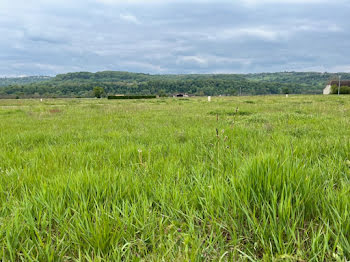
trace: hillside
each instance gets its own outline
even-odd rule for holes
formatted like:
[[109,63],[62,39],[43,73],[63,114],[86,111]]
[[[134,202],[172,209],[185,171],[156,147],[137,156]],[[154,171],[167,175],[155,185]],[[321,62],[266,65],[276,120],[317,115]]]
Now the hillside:
[[[0,79],[0,97],[93,97],[92,91],[95,86],[102,86],[107,94],[147,94],[170,95],[174,93],[181,92],[197,95],[256,95],[289,93],[302,94],[321,94],[324,86],[329,80],[337,78],[338,74],[307,72],[291,72],[271,73],[249,74],[200,74],[178,75],[155,75],[115,71],[105,71],[96,73],[84,72],[61,74],[53,78],[45,77],[13,78],[6,78]],[[350,73],[341,73],[343,79],[350,78]]]
[[0,87],[3,86],[16,85],[20,85],[27,84],[36,83],[49,80],[52,78],[48,76],[29,76],[27,77],[0,77]]
[[342,79],[350,79],[350,73],[341,73],[337,74],[331,73],[306,72],[305,72],[281,72],[277,73],[271,73],[249,74],[243,76],[249,80],[269,82],[273,82],[284,83],[288,84],[291,83],[296,83],[306,87],[316,87],[320,90],[324,88],[325,84],[331,80],[337,80],[339,75],[341,75]]

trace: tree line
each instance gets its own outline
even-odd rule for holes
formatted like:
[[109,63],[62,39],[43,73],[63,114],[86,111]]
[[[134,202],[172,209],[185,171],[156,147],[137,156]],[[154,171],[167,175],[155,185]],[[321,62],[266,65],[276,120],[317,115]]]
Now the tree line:
[[42,83],[36,83],[24,85],[12,85],[0,88],[0,97],[91,97],[95,96],[93,90],[97,86],[103,88],[105,95],[124,94],[129,95],[133,94],[144,95],[151,95],[168,96],[177,93],[185,93],[195,95],[236,95],[240,94],[245,95],[254,95],[292,93],[306,93],[307,91],[294,84],[286,84],[250,81],[238,81],[226,80],[209,79],[205,80],[154,80],[142,82],[85,82],[73,81],[53,83],[52,82]]
[[[84,72],[62,74],[52,78],[33,78],[28,82],[21,83],[17,81],[11,82],[8,77],[5,82],[9,85],[2,86],[0,81],[0,97],[22,98],[23,97],[93,97],[94,93],[93,89],[98,86],[104,90],[103,95],[110,95],[121,94],[130,95],[153,95],[168,96],[177,93],[185,93],[195,95],[261,95],[290,93],[299,94],[321,94],[325,83],[336,76],[332,74],[288,72],[276,73],[250,74],[220,74],[216,75],[212,74],[172,75],[152,75],[139,73],[135,73],[112,71],[105,71],[96,73]],[[343,79],[350,78],[350,74],[343,74]]]

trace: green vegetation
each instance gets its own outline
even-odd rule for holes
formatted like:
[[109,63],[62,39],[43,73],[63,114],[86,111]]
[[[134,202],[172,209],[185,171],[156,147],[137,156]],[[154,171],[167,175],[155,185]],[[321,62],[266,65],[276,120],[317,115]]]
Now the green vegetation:
[[104,94],[105,93],[103,88],[99,87],[94,87],[93,92],[95,97],[97,98],[101,98]]
[[245,79],[256,81],[271,82],[275,82],[287,84],[298,84],[300,88],[304,90],[308,90],[312,92],[317,91],[317,93],[321,93],[321,92],[327,83],[332,80],[337,80],[339,75],[341,75],[343,79],[350,79],[350,73],[328,73],[306,72],[281,72],[277,73],[267,73],[251,74],[245,75]]
[[154,95],[145,96],[143,95],[134,95],[132,96],[108,96],[108,99],[152,99],[157,97]]
[[[341,86],[339,90],[339,93],[342,94],[350,94],[350,87],[346,86]],[[331,93],[334,94],[338,94],[338,87],[337,85],[333,85],[331,88]]]
[[[50,79],[44,78],[32,83],[10,82],[10,80],[4,81],[0,78],[0,98],[14,98],[17,96],[21,98],[35,97],[95,97],[93,90],[96,86],[103,88],[106,95],[124,94],[129,95],[151,95],[156,94],[160,96],[168,96],[179,92],[197,95],[236,95],[240,94],[247,95],[255,95],[282,94],[287,92],[293,94],[321,94],[325,84],[336,77],[336,74],[324,73],[309,73],[287,72],[282,73],[242,74],[232,74],[180,75],[154,75],[123,72],[106,71],[94,73],[84,72],[62,74]],[[350,74],[342,73],[342,79],[350,79]],[[8,85],[1,87],[1,81]]]
[[347,261],[350,257],[350,196],[350,141],[349,137],[350,113],[350,102],[347,96],[283,96],[251,97],[213,97],[210,103],[203,98],[136,100],[81,99],[21,100],[0,100],[0,261],[234,261]]

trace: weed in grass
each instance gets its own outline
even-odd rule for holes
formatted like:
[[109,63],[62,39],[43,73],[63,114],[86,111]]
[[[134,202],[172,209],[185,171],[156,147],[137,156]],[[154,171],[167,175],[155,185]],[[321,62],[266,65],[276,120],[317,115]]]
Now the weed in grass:
[[239,111],[237,107],[234,111],[226,110],[218,110],[209,112],[210,115],[225,116],[246,116],[251,115],[254,113],[247,111]]
[[48,111],[52,114],[56,114],[62,112],[60,109],[51,109]]

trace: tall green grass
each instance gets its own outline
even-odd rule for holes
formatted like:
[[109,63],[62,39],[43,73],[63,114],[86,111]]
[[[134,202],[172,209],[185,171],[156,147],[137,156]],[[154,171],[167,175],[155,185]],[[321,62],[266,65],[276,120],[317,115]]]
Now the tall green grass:
[[256,261],[345,261],[350,259],[350,165],[350,147],[349,132],[350,102],[346,96],[292,96],[288,98],[277,96],[273,97],[237,97],[215,98],[210,103],[201,98],[116,101],[87,99],[47,100],[0,100],[0,260],[6,261]]

